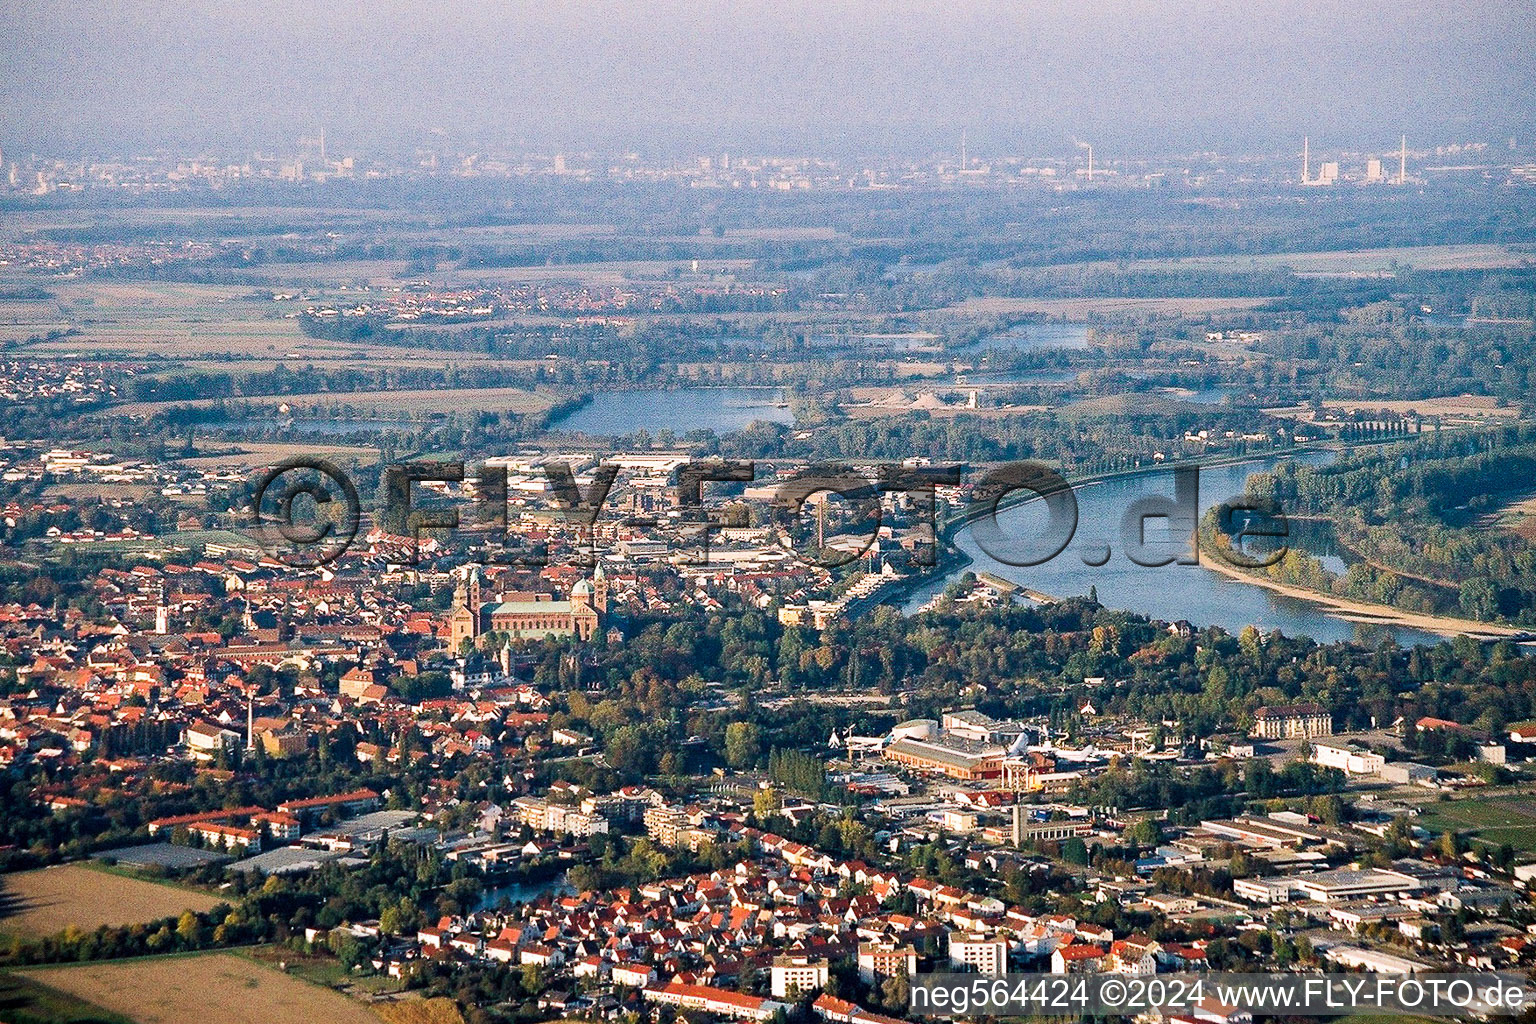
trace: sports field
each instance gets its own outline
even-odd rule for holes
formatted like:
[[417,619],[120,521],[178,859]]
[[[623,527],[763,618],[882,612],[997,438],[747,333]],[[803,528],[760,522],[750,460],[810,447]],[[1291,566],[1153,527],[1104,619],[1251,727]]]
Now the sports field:
[[1420,821],[1431,830],[1451,830],[1471,834],[1479,841],[1494,846],[1508,844],[1517,851],[1536,851],[1536,801],[1514,798],[1490,798],[1434,802],[1424,806]]

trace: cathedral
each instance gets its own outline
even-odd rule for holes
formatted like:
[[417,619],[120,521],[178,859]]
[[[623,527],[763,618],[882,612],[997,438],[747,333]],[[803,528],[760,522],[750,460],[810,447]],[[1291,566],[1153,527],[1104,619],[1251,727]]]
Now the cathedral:
[[499,594],[496,600],[482,600],[480,571],[476,568],[457,587],[449,619],[451,648],[456,651],[465,639],[475,640],[487,632],[501,632],[518,639],[573,635],[582,640],[589,640],[600,627],[607,610],[607,580],[600,563],[591,581],[580,579],[572,588],[568,600],[557,600],[546,594],[519,592]]

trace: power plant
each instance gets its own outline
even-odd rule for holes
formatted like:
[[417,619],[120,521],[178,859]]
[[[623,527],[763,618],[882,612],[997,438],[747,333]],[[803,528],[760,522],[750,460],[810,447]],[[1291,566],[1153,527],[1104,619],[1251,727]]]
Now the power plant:
[[[1328,186],[1344,180],[1375,184],[1389,182],[1383,159],[1379,157],[1368,157],[1365,162],[1364,174],[1357,176],[1358,172],[1347,174],[1342,171],[1339,160],[1325,160],[1320,163],[1314,177],[1310,157],[1310,137],[1304,135],[1300,183],[1304,186]],[[1398,153],[1398,172],[1393,182],[1398,185],[1406,184],[1406,133],[1401,137]]]

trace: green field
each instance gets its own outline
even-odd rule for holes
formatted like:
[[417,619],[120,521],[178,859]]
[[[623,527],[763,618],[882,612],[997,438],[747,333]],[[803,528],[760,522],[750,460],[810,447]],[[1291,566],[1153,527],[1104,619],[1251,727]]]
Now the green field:
[[1447,801],[1425,805],[1419,822],[1433,831],[1454,831],[1471,834],[1475,840],[1493,846],[1508,844],[1518,851],[1536,851],[1536,804],[1511,797]]
[[349,992],[355,996],[359,993],[373,995],[401,992],[403,984],[400,980],[381,975],[358,975],[348,971],[335,957],[323,954],[303,954],[281,945],[258,945],[234,952],[269,968],[277,968],[280,963],[285,974],[320,987]]

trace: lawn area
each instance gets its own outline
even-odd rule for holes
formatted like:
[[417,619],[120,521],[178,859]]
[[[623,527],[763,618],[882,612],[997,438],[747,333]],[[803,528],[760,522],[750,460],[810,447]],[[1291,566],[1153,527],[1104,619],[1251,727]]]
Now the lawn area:
[[27,969],[24,976],[59,992],[90,1001],[141,1024],[180,1024],[193,1020],[203,1024],[313,1024],[380,1024],[381,1018],[365,1006],[331,990],[302,981],[245,957],[228,952],[186,956],[156,957],[65,966]]
[[1507,843],[1517,851],[1536,851],[1536,808],[1523,801],[1496,798],[1444,801],[1424,805],[1420,821],[1428,828],[1438,831],[1451,830],[1472,834],[1478,841],[1495,846]]
[[275,968],[280,964],[288,975],[316,985],[349,992],[354,995],[363,994],[374,996],[399,993],[402,984],[399,980],[376,974],[360,975],[349,973],[336,957],[322,954],[304,954],[280,945],[261,945],[240,950],[242,954],[268,967]]
[[9,974],[0,974],[0,1019],[9,1024],[130,1024],[129,1019],[66,993],[57,991],[26,978]]
[[82,864],[69,864],[0,876],[0,932],[33,935],[52,935],[71,925],[90,931],[102,925],[129,925],[177,915],[186,910],[206,911],[226,900],[198,891],[144,880]]

